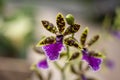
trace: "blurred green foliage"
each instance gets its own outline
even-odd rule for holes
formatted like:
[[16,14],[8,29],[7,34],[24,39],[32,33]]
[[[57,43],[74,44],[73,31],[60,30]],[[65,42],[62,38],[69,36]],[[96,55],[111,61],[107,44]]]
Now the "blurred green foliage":
[[34,41],[34,31],[35,25],[34,10],[32,7],[25,7],[19,8],[16,10],[15,10],[13,14],[9,16],[3,15],[4,11],[5,4],[4,0],[0,0],[0,56],[11,57],[24,58],[26,57],[27,49],[30,44],[30,43]]
[[114,20],[114,22],[113,29],[118,30],[120,30],[120,8],[119,6],[116,10],[116,16]]

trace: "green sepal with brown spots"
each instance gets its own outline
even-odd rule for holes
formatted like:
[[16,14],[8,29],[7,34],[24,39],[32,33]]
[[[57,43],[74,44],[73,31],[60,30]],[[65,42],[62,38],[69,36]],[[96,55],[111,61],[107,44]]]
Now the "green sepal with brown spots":
[[60,13],[58,13],[56,18],[56,22],[59,32],[59,33],[63,33],[65,29],[65,23],[64,16]]
[[88,32],[88,28],[86,27],[82,33],[81,38],[80,36],[80,41],[82,46],[85,46],[85,44]]
[[99,58],[105,58],[105,55],[101,54],[103,53],[97,52],[92,51],[88,53],[90,54],[88,55],[93,56]]
[[51,23],[48,21],[44,20],[42,21],[41,21],[44,27],[44,28],[53,33],[57,33],[57,28]]
[[37,43],[36,47],[40,47],[46,45],[51,44],[56,42],[56,38],[52,36],[48,37],[47,37],[41,40]]
[[80,53],[79,52],[75,52],[70,58],[69,61],[77,59],[80,55]]
[[89,40],[91,41],[88,41],[87,45],[90,46],[96,42],[99,38],[99,35],[96,35]]
[[71,37],[66,38],[64,40],[64,44],[66,44],[66,45],[75,47],[79,49],[81,49],[81,47],[77,41],[78,40],[76,40]]
[[64,36],[67,35],[74,33],[75,33],[80,29],[80,25],[78,24],[74,24],[72,25],[71,25],[67,28],[63,34]]

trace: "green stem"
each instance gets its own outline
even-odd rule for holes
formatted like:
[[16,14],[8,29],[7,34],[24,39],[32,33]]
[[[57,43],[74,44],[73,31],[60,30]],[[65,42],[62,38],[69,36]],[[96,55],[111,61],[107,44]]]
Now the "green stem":
[[74,32],[72,35],[72,38],[74,38]]
[[64,70],[63,68],[61,71],[62,80],[66,80]]
[[67,55],[67,59],[69,59],[70,55],[69,54],[70,50],[69,52],[69,46],[66,46],[67,52],[66,51]]
[[[54,62],[54,65],[60,70],[61,74],[62,80],[65,80],[65,72],[64,74],[65,67],[62,68],[57,62]],[[65,66],[66,66],[66,65],[65,64]]]
[[[66,66],[62,67],[56,62],[54,62],[54,64],[61,72],[62,80],[66,80],[65,75],[65,70],[68,64],[68,63],[64,65]],[[69,46],[66,46],[67,52],[66,51],[67,57],[68,60],[70,56],[70,51]],[[72,34],[72,38],[74,38],[74,34]]]
[[41,73],[39,71],[36,66],[35,66],[33,70],[37,76],[38,76],[40,80],[44,80]]
[[60,70],[62,70],[61,66],[56,62],[54,62],[54,65]]

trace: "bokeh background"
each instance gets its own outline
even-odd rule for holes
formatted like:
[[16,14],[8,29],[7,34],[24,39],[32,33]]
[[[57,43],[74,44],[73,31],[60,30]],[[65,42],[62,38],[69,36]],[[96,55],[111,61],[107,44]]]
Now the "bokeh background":
[[[92,75],[93,76],[98,77],[99,80],[119,80],[120,78],[120,48],[120,1],[118,0],[0,0],[0,80],[27,80],[29,79],[34,80],[38,80],[36,76],[30,71],[30,65],[33,63],[37,63],[42,57],[34,50],[35,46],[40,39],[44,36],[54,35],[47,31],[42,27],[41,20],[46,20],[50,21],[55,24],[55,22],[56,16],[58,12],[62,13],[64,16],[68,14],[73,14],[76,20],[75,21],[81,25],[81,28],[77,34],[75,35],[79,40],[80,34],[87,25],[90,29],[88,38],[92,37],[92,35],[96,34],[100,34],[100,39],[96,45],[92,48],[102,51],[105,55],[106,53],[106,57],[114,62],[114,68],[110,69],[106,68],[102,66],[101,70],[97,72],[89,72],[88,75]],[[61,80],[59,73],[56,70],[53,80]],[[44,75],[45,74],[47,73],[47,70],[42,70]]]

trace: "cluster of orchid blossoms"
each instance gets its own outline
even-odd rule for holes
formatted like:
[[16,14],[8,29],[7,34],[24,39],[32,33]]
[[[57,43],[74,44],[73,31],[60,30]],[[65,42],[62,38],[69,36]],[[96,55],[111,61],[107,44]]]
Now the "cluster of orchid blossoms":
[[[42,23],[45,29],[54,34],[56,35],[54,36],[50,36],[43,39],[39,41],[37,45],[35,46],[39,47],[43,47],[42,48],[46,56],[46,58],[45,59],[40,61],[41,62],[38,62],[37,66],[38,68],[42,68],[45,69],[49,67],[47,61],[49,60],[54,61],[59,60],[61,54],[62,48],[65,48],[66,50],[66,46],[73,47],[77,48],[79,51],[76,55],[76,53],[69,57],[69,60],[72,60],[72,58],[77,57],[80,55],[78,54],[82,54],[82,59],[79,61],[83,60],[87,62],[89,67],[93,70],[96,71],[100,69],[100,66],[102,62],[102,57],[103,55],[99,52],[91,51],[90,52],[89,47],[99,39],[99,35],[96,35],[91,38],[87,43],[86,40],[88,32],[88,28],[86,27],[82,33],[80,39],[80,41],[77,41],[77,39],[75,39],[74,34],[80,29],[80,25],[76,23],[75,22],[73,15],[69,14],[68,14],[65,19],[64,16],[60,13],[58,13],[56,17],[56,24],[57,24],[56,26],[49,22],[50,21],[44,20],[43,19]],[[67,29],[66,27],[66,21],[68,25]]]

